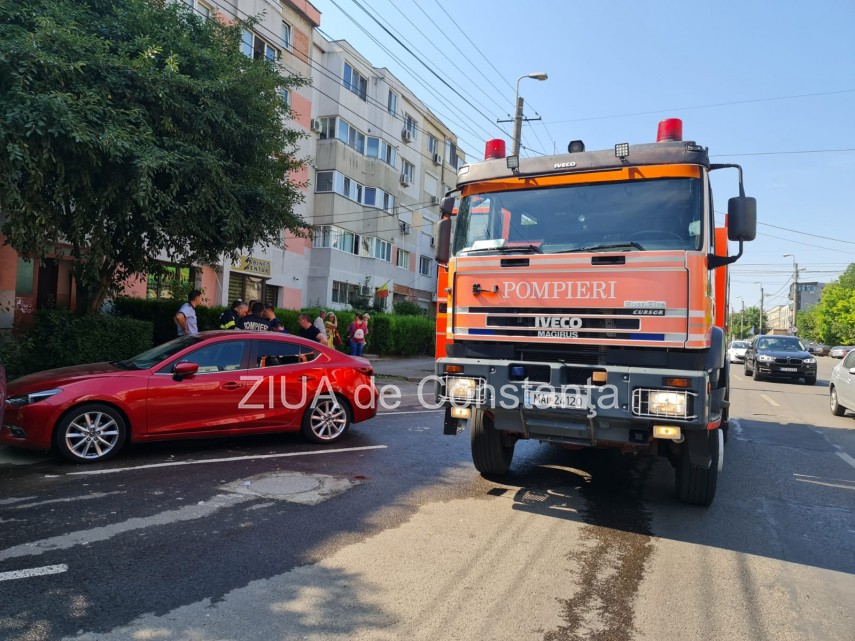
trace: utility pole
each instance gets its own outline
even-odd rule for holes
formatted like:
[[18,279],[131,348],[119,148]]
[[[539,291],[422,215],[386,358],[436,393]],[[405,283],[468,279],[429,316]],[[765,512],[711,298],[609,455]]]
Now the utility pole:
[[741,298],[741,304],[740,327],[740,338],[744,338],[743,328],[744,318],[745,306],[744,302],[744,298]]
[[760,310],[759,333],[762,334],[763,332],[763,326],[764,304],[764,291],[763,284],[759,282],[754,283],[760,285],[760,291],[761,295],[760,304]]
[[[516,87],[515,114],[513,119],[514,127],[511,156],[519,156],[520,143],[521,139],[521,130],[523,121],[540,120],[540,117],[536,118],[524,118],[523,112],[524,100],[519,94],[519,85],[521,80],[525,78],[530,78],[541,81],[547,80],[549,75],[545,72],[535,72],[537,73],[526,74],[517,78]],[[497,120],[497,123],[510,122],[507,120]]]
[[791,330],[797,329],[797,315],[799,308],[798,302],[799,300],[798,271],[798,265],[795,256],[792,254],[784,254],[783,257],[791,257],[793,260],[793,305],[792,321],[789,328],[791,333],[798,333]]

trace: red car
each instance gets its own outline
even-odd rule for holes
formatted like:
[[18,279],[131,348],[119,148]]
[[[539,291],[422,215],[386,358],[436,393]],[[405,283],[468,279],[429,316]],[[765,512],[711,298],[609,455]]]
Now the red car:
[[230,330],[180,337],[127,360],[54,369],[19,378],[8,385],[0,444],[35,449],[54,449],[73,462],[100,462],[117,454],[126,441],[137,442],[301,430],[308,439],[320,443],[332,443],[343,437],[351,424],[366,420],[376,415],[378,394],[373,381],[373,368],[366,359],[347,356],[325,346],[291,335]]

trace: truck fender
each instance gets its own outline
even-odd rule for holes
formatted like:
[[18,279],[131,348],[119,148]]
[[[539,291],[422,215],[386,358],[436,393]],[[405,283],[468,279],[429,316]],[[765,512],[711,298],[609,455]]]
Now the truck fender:
[[710,373],[711,381],[714,387],[718,387],[719,372],[724,369],[726,358],[726,344],[724,331],[721,327],[714,326],[712,329],[711,344],[706,356],[705,370]]

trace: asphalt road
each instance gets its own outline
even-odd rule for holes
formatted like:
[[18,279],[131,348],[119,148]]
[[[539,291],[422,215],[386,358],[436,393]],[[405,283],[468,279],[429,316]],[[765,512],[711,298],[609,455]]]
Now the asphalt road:
[[751,380],[734,370],[734,421],[716,501],[710,509],[681,505],[673,498],[673,473],[666,460],[611,457],[598,452],[574,453],[535,443],[519,443],[511,474],[500,483],[482,479],[470,465],[468,436],[443,437],[440,414],[416,406],[416,384],[402,383],[404,405],[354,429],[346,440],[329,449],[307,444],[294,434],[134,446],[107,464],[77,467],[38,455],[0,450],[0,640],[95,639],[193,641],[532,639],[601,641],[851,639],[855,625],[855,414],[834,418],[827,407],[827,378],[834,361],[823,357],[817,386]]

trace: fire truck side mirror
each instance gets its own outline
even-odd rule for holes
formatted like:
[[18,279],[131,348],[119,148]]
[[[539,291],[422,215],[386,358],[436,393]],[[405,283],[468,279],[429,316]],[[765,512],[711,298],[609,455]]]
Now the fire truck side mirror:
[[435,259],[438,264],[447,264],[450,257],[451,233],[451,219],[446,217],[437,222],[434,227],[435,249]]
[[452,196],[443,197],[440,203],[440,210],[443,215],[447,216],[451,216],[456,213],[454,210],[456,198]]
[[732,241],[751,241],[755,239],[756,235],[757,216],[756,211],[756,199],[752,197],[739,196],[730,198],[728,202],[728,239]]

